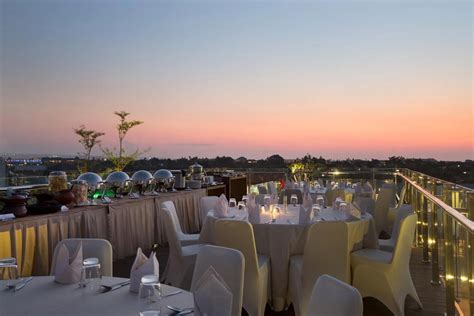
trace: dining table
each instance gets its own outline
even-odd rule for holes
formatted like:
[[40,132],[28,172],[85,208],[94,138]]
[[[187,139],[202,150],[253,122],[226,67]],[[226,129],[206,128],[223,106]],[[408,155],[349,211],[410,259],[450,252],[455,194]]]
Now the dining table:
[[[306,242],[306,236],[308,227],[321,221],[344,221],[348,228],[348,245],[347,252],[351,252],[363,248],[378,248],[378,239],[376,235],[373,217],[368,213],[359,215],[361,217],[348,216],[347,212],[328,207],[322,208],[308,220],[300,218],[301,212],[301,205],[270,205],[262,208],[258,221],[251,220],[256,246],[257,253],[266,255],[270,258],[271,272],[271,288],[270,301],[273,311],[281,311],[287,308],[290,302],[288,292],[289,270],[290,256],[303,254]],[[214,211],[210,210],[206,217],[200,235],[200,242],[205,243],[216,244],[214,224],[219,218],[214,215]],[[246,208],[230,208],[226,217],[231,220],[244,220],[249,221],[249,215]],[[355,207],[349,204],[350,209]]]
[[[6,289],[7,280],[0,281],[0,316],[77,316],[102,315],[139,316],[142,311],[161,310],[160,315],[176,315],[177,313],[170,310],[167,306],[176,307],[182,309],[194,308],[193,293],[183,290],[175,295],[165,296],[180,289],[162,284],[162,299],[157,302],[150,302],[146,299],[140,298],[138,294],[129,291],[129,285],[109,292],[93,291],[87,288],[80,288],[77,283],[67,285],[56,283],[53,276],[39,276],[33,278],[20,290],[14,291]],[[124,278],[110,277],[103,277],[101,281],[103,285],[114,285],[129,280]],[[192,312],[186,315],[193,315]]]

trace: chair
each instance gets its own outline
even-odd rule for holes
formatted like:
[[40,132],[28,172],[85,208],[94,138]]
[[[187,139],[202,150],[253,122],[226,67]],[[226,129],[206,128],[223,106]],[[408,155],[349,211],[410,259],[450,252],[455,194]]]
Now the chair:
[[112,246],[108,240],[103,239],[81,238],[75,238],[71,239],[64,239],[59,242],[55,247],[51,267],[50,276],[55,274],[57,256],[58,256],[59,247],[63,244],[66,246],[70,253],[74,252],[77,248],[80,243],[82,243],[82,250],[84,259],[93,257],[98,258],[101,266],[101,274],[104,276],[113,276],[113,255]]
[[312,290],[318,278],[325,273],[333,276],[344,282],[350,283],[350,262],[348,248],[348,230],[345,222],[332,221],[334,222],[321,222],[311,225],[308,229],[304,252],[303,255],[293,255],[290,260],[289,285],[289,295],[294,307],[296,315],[311,315],[308,312],[308,305]]
[[244,283],[243,306],[250,316],[260,316],[264,315],[266,305],[268,298],[268,288],[270,283],[269,279],[270,275],[270,264],[267,256],[257,254],[255,240],[252,226],[249,222],[234,220],[220,219],[215,222],[216,238],[216,243],[220,246],[236,249],[241,251],[245,259]]
[[416,227],[417,218],[416,214],[411,214],[401,221],[400,230],[393,253],[383,251],[374,249],[363,249],[352,253],[351,257],[351,261],[353,272],[353,286],[357,288],[363,297],[373,297],[377,299],[387,306],[390,311],[396,316],[403,316],[405,300],[407,295],[411,296],[418,304],[421,309],[422,305],[417,294],[410,275],[409,264],[413,240]]
[[400,229],[400,224],[402,220],[408,216],[408,215],[413,214],[413,208],[412,206],[407,204],[403,204],[398,210],[396,214],[396,216],[392,230],[391,237],[390,239],[379,239],[379,249],[385,251],[393,252],[399,233]]
[[167,264],[162,279],[163,281],[172,285],[173,286],[182,288],[187,290],[190,288],[195,261],[198,253],[203,244],[196,244],[185,246],[182,245],[179,239],[179,235],[176,228],[171,211],[166,207],[162,207],[162,219],[164,224],[166,235],[169,245],[169,255]]
[[400,207],[404,204],[404,200],[406,193],[406,186],[403,186],[401,190],[400,194],[398,198],[398,203],[396,207],[390,207],[387,215],[388,225],[389,229],[393,227],[393,224],[395,220],[396,215]]
[[287,196],[288,205],[290,203],[290,199],[292,194],[294,194],[296,195],[298,200],[298,204],[302,204],[303,202],[303,198],[302,191],[299,189],[283,189],[279,198],[279,204],[283,204],[283,197],[286,196]]
[[327,204],[328,206],[332,206],[335,199],[339,197],[344,201],[345,201],[345,193],[344,189],[331,189],[333,190],[328,190],[326,193],[326,198]]
[[257,186],[259,193],[260,194],[268,194],[268,192],[267,188],[263,185],[258,185],[258,188]]
[[268,184],[268,190],[269,194],[273,195],[278,193],[277,188],[274,181],[269,181]]
[[391,189],[392,191],[392,196],[390,200],[389,205],[391,207],[395,207],[396,205],[397,188],[397,184],[395,183],[383,183],[382,188],[387,189]]
[[177,216],[176,209],[174,204],[173,201],[166,201],[161,203],[161,207],[162,209],[166,208],[168,210],[171,215],[172,221],[174,226],[175,226],[178,236],[178,238],[182,245],[190,245],[199,243],[199,234],[187,234],[183,233],[179,220]]
[[377,198],[375,202],[374,218],[377,237],[383,231],[388,232],[387,223],[388,211],[393,192],[392,189],[382,188],[378,194]]
[[205,196],[201,198],[200,203],[200,209],[201,221],[203,224],[209,211],[213,210],[219,198],[216,196]]
[[363,316],[363,303],[361,295],[357,289],[329,275],[325,274],[319,277],[312,292],[309,304],[308,314],[314,316]]
[[243,254],[238,250],[216,246],[206,245],[201,248],[198,254],[194,271],[191,288],[191,292],[194,292],[196,283],[211,265],[229,287],[232,293],[232,316],[241,316],[242,307],[244,278],[244,272],[245,262]]
[[362,212],[368,213],[373,216],[374,216],[375,208],[375,200],[371,198],[363,197],[359,197],[354,200],[354,205]]

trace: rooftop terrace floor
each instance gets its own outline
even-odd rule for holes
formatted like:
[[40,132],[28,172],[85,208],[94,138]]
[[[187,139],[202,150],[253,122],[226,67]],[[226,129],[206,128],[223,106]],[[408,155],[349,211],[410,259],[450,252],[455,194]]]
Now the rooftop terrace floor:
[[[416,302],[410,298],[407,298],[405,306],[405,316],[424,316],[443,315],[445,308],[445,294],[443,286],[433,286],[430,284],[431,276],[431,267],[429,263],[422,263],[422,248],[413,248],[410,264],[410,269],[413,281],[415,285],[418,294],[422,302],[423,306],[422,310],[418,309]],[[364,298],[364,316],[376,316],[393,315],[384,305],[377,300],[372,298]],[[134,256],[120,261],[114,262],[114,276],[128,278],[130,274],[130,270],[133,263]],[[168,256],[168,247],[160,246],[158,253],[158,259],[160,263],[160,273],[163,273]],[[277,312],[272,311],[268,305],[265,315],[282,316],[293,316],[294,312],[291,306],[287,311]]]

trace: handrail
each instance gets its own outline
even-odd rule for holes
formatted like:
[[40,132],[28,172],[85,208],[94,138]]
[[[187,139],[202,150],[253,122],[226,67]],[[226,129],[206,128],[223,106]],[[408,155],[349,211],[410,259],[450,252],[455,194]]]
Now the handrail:
[[468,191],[474,191],[474,189],[455,183],[429,175],[423,173],[418,171],[405,168],[404,170],[405,170],[416,173],[421,176],[433,179],[439,182],[445,183],[457,187],[455,188],[460,188],[465,190]]
[[450,206],[440,199],[432,194],[414,181],[408,177],[398,172],[397,171],[396,175],[401,177],[420,192],[428,199],[440,207],[461,224],[472,234],[474,233],[474,222],[470,220],[462,214],[452,207]]

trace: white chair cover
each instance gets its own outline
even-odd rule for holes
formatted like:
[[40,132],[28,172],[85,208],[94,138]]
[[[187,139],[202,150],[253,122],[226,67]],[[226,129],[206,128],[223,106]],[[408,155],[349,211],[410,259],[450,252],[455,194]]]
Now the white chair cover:
[[218,197],[216,196],[205,196],[201,198],[200,203],[200,210],[201,222],[204,223],[206,217],[209,211],[213,210],[214,206],[216,203],[218,199]]
[[375,210],[375,200],[371,198],[365,197],[359,197],[354,200],[354,205],[363,213],[368,213],[374,216]]
[[257,255],[254,235],[252,225],[245,221],[220,219],[216,221],[215,225],[216,233],[216,241],[217,245],[240,250],[245,258],[244,287],[243,300],[243,306],[250,316],[263,316],[268,298],[268,292],[270,272],[270,266],[268,257],[261,255]]
[[169,246],[169,256],[162,280],[174,286],[188,290],[191,284],[195,261],[202,244],[197,244],[186,246],[182,246],[170,211],[166,207],[162,207],[162,219],[164,223],[165,231]]
[[409,266],[410,259],[417,218],[416,213],[406,217],[400,224],[400,230],[394,251],[392,253],[374,249],[363,249],[352,253],[351,260],[354,275],[353,280],[353,284],[359,291],[363,297],[373,297],[384,303],[395,316],[403,316],[405,300],[407,295],[411,296],[418,304],[422,309],[422,306],[412,281]]
[[183,233],[177,214],[175,206],[173,201],[166,201],[161,203],[161,207],[162,209],[166,208],[169,212],[171,216],[172,222],[175,227],[176,231],[178,235],[178,238],[182,245],[190,245],[199,243],[199,234],[187,234]]
[[363,316],[363,303],[361,295],[356,288],[329,275],[325,274],[318,278],[311,295],[308,311],[308,315],[317,316]]
[[313,315],[307,313],[307,310],[310,296],[317,279],[324,274],[329,274],[345,282],[350,282],[350,265],[348,247],[348,231],[346,222],[336,221],[330,222],[319,222],[309,227],[303,255],[292,256],[290,260],[289,292],[291,300],[295,309],[295,315]]
[[58,255],[59,248],[62,244],[66,245],[66,246],[70,253],[73,253],[77,248],[80,243],[82,243],[82,256],[84,259],[93,257],[98,258],[101,266],[101,272],[103,276],[113,276],[113,267],[112,246],[109,241],[104,239],[82,238],[75,238],[73,239],[64,239],[57,244],[55,248],[52,260],[51,275],[55,275],[56,259]]
[[374,220],[375,222],[377,237],[382,230],[388,232],[387,221],[388,215],[388,211],[390,204],[390,202],[393,198],[393,190],[388,188],[382,188],[378,194],[377,199],[375,202]]
[[413,214],[413,208],[412,206],[407,204],[403,204],[397,211],[390,239],[379,239],[379,246],[380,250],[392,252],[395,247],[396,241],[398,238],[399,233],[400,229],[400,224],[402,220],[408,216],[408,215]]
[[230,289],[233,295],[232,304],[232,311],[231,315],[236,316],[240,316],[241,314],[243,296],[244,274],[244,270],[245,262],[244,257],[240,251],[233,249],[222,247],[207,245],[201,248],[198,254],[191,287],[193,293],[197,282],[211,265],[222,278]]

